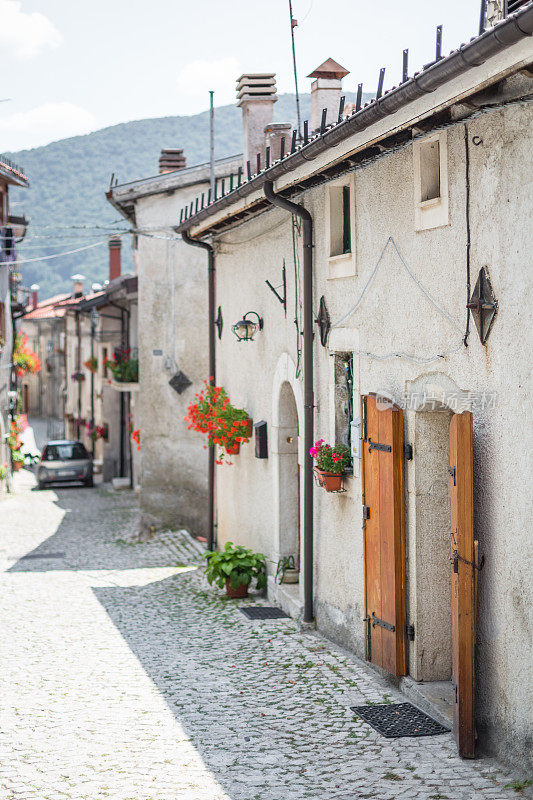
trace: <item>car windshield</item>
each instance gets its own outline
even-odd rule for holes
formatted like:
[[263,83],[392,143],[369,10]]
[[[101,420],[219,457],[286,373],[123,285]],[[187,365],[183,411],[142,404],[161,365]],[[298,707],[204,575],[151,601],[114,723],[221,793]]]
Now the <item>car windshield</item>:
[[86,459],[88,454],[83,444],[78,442],[73,443],[69,443],[49,445],[46,448],[43,457],[43,461],[65,461]]

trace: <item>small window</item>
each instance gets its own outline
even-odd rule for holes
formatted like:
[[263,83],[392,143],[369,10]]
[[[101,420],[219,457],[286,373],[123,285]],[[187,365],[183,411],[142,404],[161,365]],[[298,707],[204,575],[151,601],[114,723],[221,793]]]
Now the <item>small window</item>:
[[440,197],[440,147],[438,139],[427,143],[422,143],[420,149],[420,201],[424,202],[435,199]]
[[330,205],[329,211],[330,215],[330,256],[333,257],[351,253],[351,198],[350,185],[345,186],[337,186],[331,187],[329,195]]
[[415,210],[415,230],[421,231],[443,226],[449,225],[448,199],[447,132],[443,132],[429,136],[423,139],[417,139],[413,144],[413,167]]
[[351,423],[353,420],[353,355],[350,353],[337,353],[334,355],[335,385],[335,442],[345,444],[350,448]]

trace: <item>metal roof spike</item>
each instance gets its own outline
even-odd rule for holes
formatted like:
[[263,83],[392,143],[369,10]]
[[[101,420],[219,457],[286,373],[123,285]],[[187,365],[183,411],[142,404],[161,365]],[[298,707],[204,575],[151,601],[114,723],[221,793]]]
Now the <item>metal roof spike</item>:
[[382,96],[384,79],[385,72],[385,68],[381,68],[380,71],[378,82],[378,86],[376,95],[376,99],[378,99]]

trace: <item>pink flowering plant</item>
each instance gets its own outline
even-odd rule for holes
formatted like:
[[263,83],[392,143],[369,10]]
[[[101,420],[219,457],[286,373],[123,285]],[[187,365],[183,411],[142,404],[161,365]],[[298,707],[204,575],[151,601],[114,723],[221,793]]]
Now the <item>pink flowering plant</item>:
[[315,461],[315,467],[321,471],[330,473],[334,475],[340,475],[347,466],[349,466],[351,460],[349,448],[343,444],[335,444],[333,447],[326,443],[324,439],[319,439],[310,450],[310,454]]

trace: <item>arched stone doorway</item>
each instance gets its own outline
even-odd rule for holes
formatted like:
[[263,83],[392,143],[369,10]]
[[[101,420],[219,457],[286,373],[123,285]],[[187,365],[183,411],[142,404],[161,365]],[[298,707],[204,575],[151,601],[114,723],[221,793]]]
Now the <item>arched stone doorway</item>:
[[297,569],[301,567],[301,539],[300,535],[301,515],[301,471],[303,438],[299,427],[303,418],[303,400],[300,382],[295,378],[296,370],[294,363],[288,354],[281,354],[274,376],[271,445],[273,463],[274,554],[273,559],[277,562],[281,557],[293,555]]

